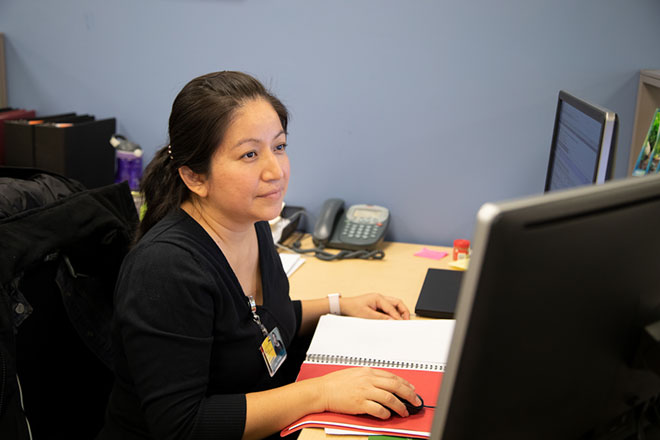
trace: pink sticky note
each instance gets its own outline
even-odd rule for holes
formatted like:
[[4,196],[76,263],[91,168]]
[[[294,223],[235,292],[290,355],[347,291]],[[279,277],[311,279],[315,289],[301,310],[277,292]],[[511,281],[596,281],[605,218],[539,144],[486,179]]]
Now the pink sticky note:
[[425,247],[423,247],[423,249],[414,254],[416,256],[438,260],[442,259],[443,258],[449,254],[446,252],[440,252],[431,250]]

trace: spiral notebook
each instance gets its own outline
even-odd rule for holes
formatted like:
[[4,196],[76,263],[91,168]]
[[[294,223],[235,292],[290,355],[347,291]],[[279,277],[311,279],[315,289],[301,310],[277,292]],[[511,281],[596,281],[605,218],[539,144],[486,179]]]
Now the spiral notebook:
[[[404,378],[413,384],[426,405],[434,406],[437,399],[454,327],[454,320],[373,320],[333,315],[323,315],[320,320],[297,379],[298,381],[320,376],[342,368],[366,366],[387,370]],[[385,420],[366,415],[349,415],[327,412],[307,415],[292,424],[281,432],[283,436],[307,427],[340,428],[371,434],[425,438],[429,438],[434,409],[425,408],[417,414],[403,418],[395,415]]]

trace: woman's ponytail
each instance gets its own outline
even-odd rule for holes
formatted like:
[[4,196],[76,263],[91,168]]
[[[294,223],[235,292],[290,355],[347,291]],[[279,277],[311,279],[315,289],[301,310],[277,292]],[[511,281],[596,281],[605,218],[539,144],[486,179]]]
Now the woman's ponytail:
[[167,146],[157,151],[154,157],[147,166],[141,181],[141,190],[144,196],[146,210],[137,231],[136,240],[137,242],[149,229],[170,212],[178,208],[187,197],[189,191],[179,176],[177,168],[174,164]]

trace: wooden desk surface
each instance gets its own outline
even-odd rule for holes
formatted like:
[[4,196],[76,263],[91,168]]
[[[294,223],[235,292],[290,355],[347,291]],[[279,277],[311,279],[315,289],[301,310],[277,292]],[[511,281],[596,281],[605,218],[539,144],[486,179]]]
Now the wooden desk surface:
[[[384,260],[364,260],[322,261],[310,256],[305,256],[305,263],[290,276],[290,294],[293,299],[312,299],[326,296],[329,293],[338,292],[345,296],[355,296],[365,293],[376,292],[402,299],[414,318],[414,308],[428,268],[449,269],[452,248],[447,247],[391,242],[385,242],[380,247],[385,253]],[[301,440],[326,439],[324,430],[316,428],[308,428],[303,430],[299,438]],[[443,251],[449,254],[440,260],[413,256],[425,247],[434,251]],[[302,240],[302,249],[313,247],[309,236]],[[341,439],[364,439],[364,436],[348,436]]]
[[[428,268],[436,268],[449,269],[452,248],[447,247],[391,242],[384,242],[380,247],[385,253],[384,260],[361,260],[357,259],[336,261],[322,261],[308,255],[304,256],[305,262],[290,278],[290,294],[293,299],[313,299],[325,296],[329,293],[338,292],[345,296],[355,296],[365,293],[376,292],[386,295],[401,298],[412,313]],[[447,256],[440,260],[418,257],[413,255],[425,247],[431,250],[448,252]],[[301,242],[303,250],[312,246],[311,238],[307,237]]]

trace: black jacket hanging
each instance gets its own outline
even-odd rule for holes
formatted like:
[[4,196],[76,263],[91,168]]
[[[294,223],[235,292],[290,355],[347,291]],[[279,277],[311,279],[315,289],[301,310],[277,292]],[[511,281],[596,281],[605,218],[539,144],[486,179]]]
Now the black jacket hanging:
[[[2,438],[28,438],[26,416],[34,438],[92,438],[101,426],[108,394],[112,381],[111,361],[112,351],[109,334],[112,311],[112,293],[119,266],[131,243],[138,218],[128,185],[123,183],[86,191],[78,182],[34,171],[18,178],[14,172],[8,186],[0,186],[0,212],[10,213],[0,221],[0,433]],[[24,414],[19,401],[19,380],[23,396]],[[0,179],[7,173],[0,169]]]

